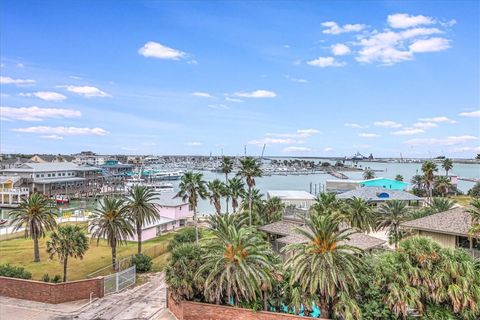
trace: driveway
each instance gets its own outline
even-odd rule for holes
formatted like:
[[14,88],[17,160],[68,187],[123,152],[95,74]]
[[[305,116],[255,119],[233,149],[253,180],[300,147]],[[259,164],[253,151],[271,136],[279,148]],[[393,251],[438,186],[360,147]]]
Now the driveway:
[[150,274],[150,280],[142,285],[125,290],[117,294],[113,294],[94,301],[90,304],[86,301],[53,305],[15,299],[0,297],[0,320],[7,319],[30,320],[30,319],[47,320],[114,320],[175,320],[166,307],[166,287],[163,273]]

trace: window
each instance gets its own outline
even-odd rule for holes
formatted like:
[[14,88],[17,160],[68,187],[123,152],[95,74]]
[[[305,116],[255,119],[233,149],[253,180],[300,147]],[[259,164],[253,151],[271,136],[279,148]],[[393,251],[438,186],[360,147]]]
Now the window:
[[36,178],[39,178],[41,176],[38,174],[36,174]]
[[47,174],[47,177],[51,177],[51,174]]
[[[470,247],[470,241],[468,238],[468,237],[457,236],[457,247],[459,248],[468,249],[469,251]],[[473,238],[472,241],[472,248],[478,250],[480,250],[480,241],[478,241],[478,239]]]

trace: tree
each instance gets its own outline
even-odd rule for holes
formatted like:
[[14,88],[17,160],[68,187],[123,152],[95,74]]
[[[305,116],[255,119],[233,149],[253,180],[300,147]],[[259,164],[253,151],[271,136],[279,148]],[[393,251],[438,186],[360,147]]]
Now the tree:
[[268,199],[264,202],[262,216],[263,224],[268,224],[281,220],[283,212],[285,208],[285,204],[282,202],[280,198],[276,197],[273,197]]
[[402,175],[398,174],[397,174],[395,178],[396,181],[403,181],[404,179],[404,177]]
[[239,198],[242,198],[245,192],[244,185],[243,181],[239,178],[235,177],[229,180],[228,179],[227,190],[228,188],[228,193],[232,201],[232,208],[234,213],[235,213],[237,208],[238,208],[239,204],[238,202]]
[[198,244],[198,225],[197,208],[199,199],[206,199],[207,194],[206,183],[203,179],[203,175],[199,173],[195,173],[191,171],[187,171],[181,178],[179,186],[179,190],[176,196],[181,197],[183,201],[188,201],[188,202],[194,213],[194,221],[196,233],[196,241]]
[[154,205],[155,202],[158,198],[158,194],[153,190],[144,186],[136,185],[129,190],[126,202],[126,210],[130,216],[131,219],[134,223],[137,236],[138,248],[138,253],[142,253],[142,232],[143,226],[158,220],[160,216]]
[[453,161],[451,159],[445,158],[442,162],[442,167],[445,171],[445,174],[448,178],[448,173],[453,167]]
[[476,182],[474,186],[468,191],[468,195],[472,197],[480,197],[480,182]]
[[396,250],[397,249],[399,240],[401,239],[403,234],[399,227],[401,223],[407,220],[408,214],[408,210],[406,202],[401,201],[397,200],[391,200],[381,205],[378,211],[377,224],[377,230],[385,228],[389,229],[388,233],[389,233],[390,238],[393,242]]
[[240,169],[238,175],[245,179],[248,187],[248,197],[249,209],[250,225],[252,225],[252,189],[255,185],[255,177],[262,177],[262,171],[257,161],[252,157],[246,157],[240,160]]
[[477,238],[480,237],[480,199],[475,199],[473,200],[472,200],[467,210],[465,211],[468,212],[471,216],[471,225],[472,225],[469,231],[469,235],[471,238],[473,237]]
[[46,248],[51,260],[56,254],[63,264],[63,282],[67,282],[67,275],[68,259],[69,257],[83,259],[84,256],[89,247],[89,242],[86,235],[78,225],[68,225],[64,226],[59,226],[57,230],[52,232],[50,240],[46,242]]
[[40,262],[39,244],[38,239],[45,236],[46,232],[54,229],[56,225],[56,216],[50,208],[51,201],[43,195],[38,193],[34,193],[27,198],[23,198],[18,208],[11,211],[9,215],[11,223],[14,227],[13,232],[17,231],[23,227],[25,228],[24,233],[25,238],[32,238],[34,242],[34,262]]
[[[223,156],[221,166],[221,170],[225,175],[225,185],[228,185],[228,174],[232,172],[233,168],[233,162],[231,158],[226,156]],[[228,214],[229,210],[229,195],[227,192],[226,197],[227,195],[226,204],[226,211]]]
[[205,245],[205,253],[202,266],[198,270],[196,278],[207,273],[204,283],[204,295],[210,301],[214,301],[218,304],[223,301],[235,305],[241,302],[252,302],[261,297],[266,290],[261,289],[271,288],[275,269],[275,258],[271,247],[253,227],[238,227],[230,215],[215,216],[217,228],[211,230],[213,236]]
[[372,209],[369,204],[360,198],[355,197],[346,201],[346,205],[341,212],[341,216],[342,220],[349,224],[351,228],[354,228],[361,232],[369,232],[374,229],[375,225],[375,215]]
[[[320,308],[322,318],[331,318],[332,312],[335,311],[336,316],[351,319],[360,317],[360,311],[353,298],[354,293],[359,289],[359,283],[356,274],[363,266],[361,258],[362,250],[354,246],[346,244],[353,231],[349,229],[340,230],[339,225],[340,221],[329,215],[318,215],[311,212],[305,223],[305,228],[298,228],[296,231],[307,240],[303,242],[289,245],[281,250],[290,256],[286,262],[286,266],[291,269],[292,273],[290,280],[290,285],[299,285],[302,291],[307,293],[311,297],[317,297],[316,305]],[[341,311],[340,304],[346,308]]]
[[134,234],[131,221],[125,207],[125,201],[120,198],[110,197],[106,196],[99,204],[99,207],[93,212],[91,221],[90,222],[90,230],[92,239],[97,239],[97,246],[98,246],[100,239],[105,239],[111,248],[112,262],[112,267],[117,270],[116,250],[118,245],[125,243],[128,238],[133,237]]
[[243,212],[244,211],[250,210],[250,206],[251,204],[252,212],[252,218],[254,213],[258,213],[263,210],[262,209],[263,204],[264,200],[263,201],[264,194],[262,194],[260,190],[256,188],[253,188],[250,193],[250,197],[245,192],[243,195],[241,206],[240,206]]
[[365,170],[363,174],[363,179],[365,180],[374,179],[375,177],[375,173],[371,170]]
[[414,188],[421,189],[423,186],[423,179],[421,175],[414,175],[411,180],[411,182],[414,187]]
[[444,198],[452,186],[452,185],[448,176],[436,176],[434,180],[434,186],[437,191],[441,193]]
[[438,170],[437,165],[432,161],[426,161],[422,164],[423,180],[423,181],[426,187],[428,195],[428,198],[431,199],[432,197],[432,188],[435,176],[435,172],[439,171]]
[[339,201],[334,193],[329,193],[325,192],[319,194],[315,202],[311,207],[311,211],[321,215],[339,213],[339,210],[342,208],[343,202]]
[[[208,182],[207,186],[208,186],[209,191],[208,196],[210,200],[210,203],[214,205],[217,214],[221,214],[221,199],[226,193],[227,192],[225,184],[218,179],[214,179],[213,181]],[[227,202],[228,204],[228,199]]]
[[451,209],[455,207],[456,202],[447,198],[433,198],[431,202],[428,206],[428,210],[432,213],[438,213],[450,210]]

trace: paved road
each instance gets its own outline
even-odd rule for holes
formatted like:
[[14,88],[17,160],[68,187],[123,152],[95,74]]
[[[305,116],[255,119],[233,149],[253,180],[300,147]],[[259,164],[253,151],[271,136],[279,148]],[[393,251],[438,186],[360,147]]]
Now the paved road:
[[140,286],[125,290],[120,293],[110,295],[95,301],[91,304],[79,308],[78,303],[76,308],[69,304],[59,305],[55,306],[31,302],[26,303],[24,300],[11,299],[7,302],[0,300],[0,320],[9,319],[28,320],[32,319],[45,320],[114,320],[176,320],[166,309],[166,287],[164,281],[164,273],[159,273],[152,276],[150,281]]

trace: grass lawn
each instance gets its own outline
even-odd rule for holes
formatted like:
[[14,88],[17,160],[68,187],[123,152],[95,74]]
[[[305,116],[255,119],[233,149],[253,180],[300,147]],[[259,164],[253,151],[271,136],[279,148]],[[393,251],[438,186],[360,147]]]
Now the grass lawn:
[[166,253],[161,255],[153,259],[152,260],[152,266],[151,271],[154,272],[158,272],[163,271],[165,267],[166,267],[168,262],[168,258],[170,257],[170,253],[168,252]]
[[[56,256],[53,260],[49,260],[46,251],[46,241],[50,238],[48,237],[39,240],[41,262],[37,263],[33,263],[33,240],[20,238],[16,239],[0,241],[0,264],[4,264],[8,263],[17,266],[21,266],[32,273],[32,279],[40,281],[43,274],[47,273],[51,276],[57,274],[63,276],[63,267]],[[97,247],[96,240],[90,241],[90,247],[83,260],[70,258],[68,264],[68,280],[75,280],[83,279],[89,274],[111,264],[111,249],[102,239]],[[143,242],[142,247],[144,250],[162,244],[168,243],[173,238],[173,233],[171,232],[148,241]],[[137,249],[137,242],[129,242],[125,245],[117,246],[117,257],[126,257],[136,253]],[[158,259],[159,267],[163,264],[162,259]]]
[[467,195],[461,195],[457,196],[450,196],[449,198],[456,201],[459,205],[464,206],[468,206],[473,199],[473,198]]

